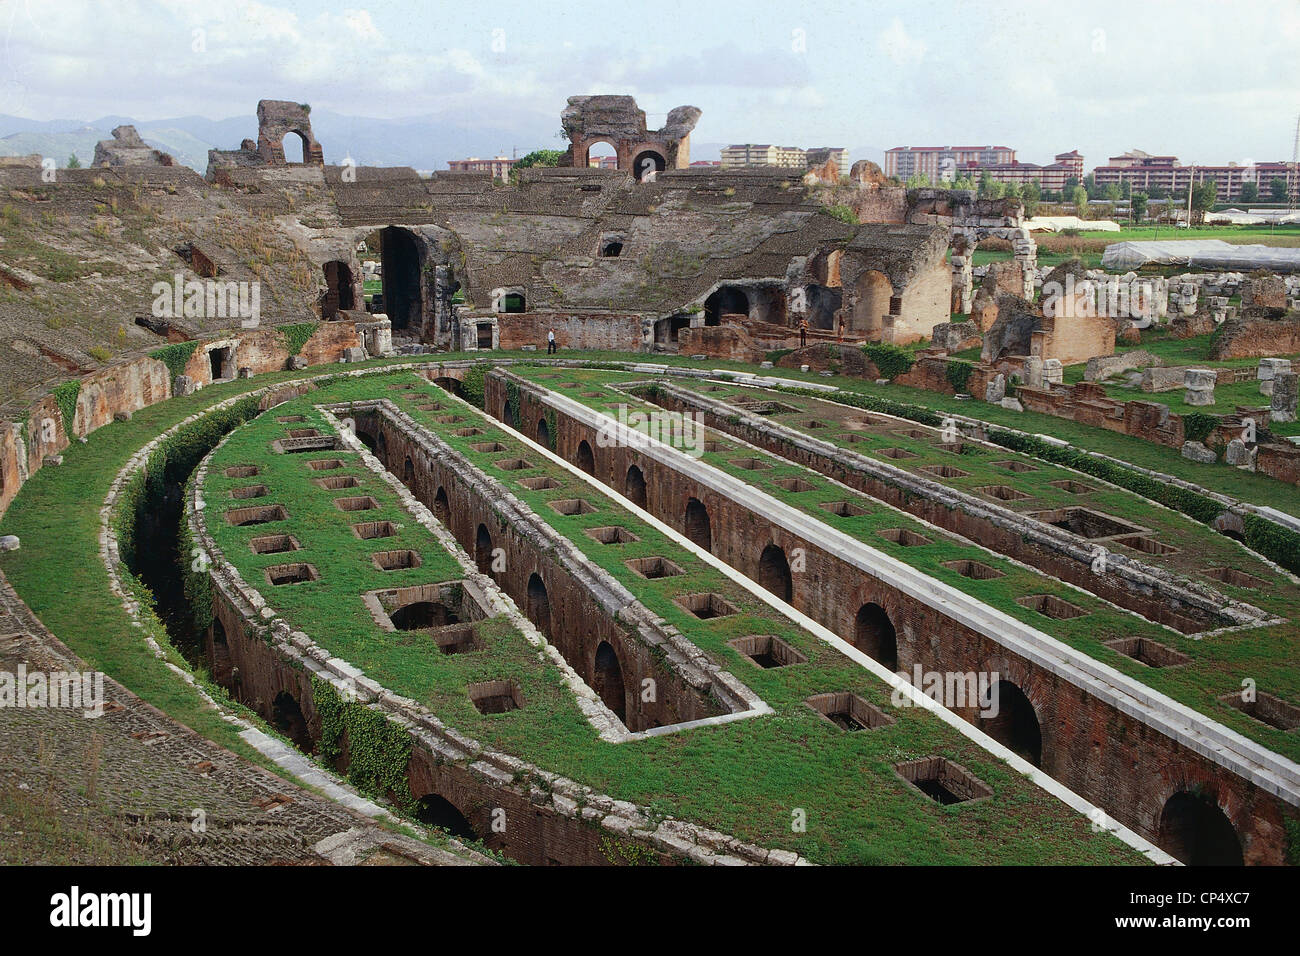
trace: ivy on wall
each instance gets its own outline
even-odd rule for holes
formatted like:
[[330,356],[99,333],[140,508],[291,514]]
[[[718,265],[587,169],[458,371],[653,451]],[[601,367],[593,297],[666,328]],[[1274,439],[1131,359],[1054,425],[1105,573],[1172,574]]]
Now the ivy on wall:
[[200,343],[196,340],[169,344],[150,353],[149,357],[163,363],[168,368],[173,383],[183,372]]
[[881,376],[891,380],[909,371],[914,363],[914,355],[905,349],[891,344],[876,343],[864,346],[863,350],[879,371]]
[[948,383],[958,393],[966,392],[969,380],[974,371],[974,366],[970,363],[958,360],[950,360],[946,365],[945,376]]
[[80,380],[75,379],[61,384],[54,387],[51,392],[60,410],[63,423],[65,435],[69,440],[73,439],[77,400],[81,385]]
[[276,327],[276,332],[291,356],[297,356],[301,354],[302,350],[317,330],[320,323],[312,321],[286,325]]
[[472,404],[481,409],[485,408],[485,380],[487,372],[487,366],[480,364],[474,364],[467,368],[462,379],[461,384],[465,399]]
[[374,796],[391,798],[402,811],[409,813],[414,810],[415,801],[409,787],[408,770],[412,746],[408,733],[383,715],[358,702],[343,700],[333,685],[314,674],[311,679],[314,705],[322,725],[317,752],[327,765],[333,764],[342,754],[342,745],[346,735],[349,758],[347,778],[362,790]]

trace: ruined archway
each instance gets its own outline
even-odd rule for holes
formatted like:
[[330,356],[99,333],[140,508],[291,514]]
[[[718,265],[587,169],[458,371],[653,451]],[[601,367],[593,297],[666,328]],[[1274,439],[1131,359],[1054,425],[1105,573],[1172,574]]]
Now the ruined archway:
[[286,164],[300,165],[304,164],[306,157],[311,154],[306,136],[299,130],[290,130],[283,138],[281,142],[281,152]]
[[448,497],[445,488],[440,486],[437,490],[434,498],[433,511],[435,517],[443,526],[449,526],[450,511]]
[[997,712],[995,716],[981,718],[979,722],[980,729],[1035,766],[1042,766],[1042,737],[1040,721],[1033,705],[1021,688],[1005,678],[999,678],[991,686],[990,703],[996,706]]
[[633,504],[645,509],[647,502],[647,486],[643,471],[636,465],[630,465],[627,471],[625,483],[625,495]]
[[280,691],[272,702],[271,723],[287,737],[301,750],[307,753],[314,753],[315,746],[308,729],[308,725],[297,699],[289,691]]
[[511,428],[518,428],[518,423],[515,409],[510,400],[509,394],[503,398],[502,402],[500,418],[503,423]]
[[637,154],[633,161],[633,175],[636,181],[641,182],[653,181],[659,172],[663,172],[667,165],[665,157],[659,152],[652,150],[645,150]]
[[626,694],[622,670],[617,653],[608,642],[601,642],[597,649],[594,661],[593,688],[606,706],[622,720],[626,720]]
[[474,554],[475,563],[480,573],[491,574],[492,554],[494,549],[492,537],[485,524],[480,523],[477,528],[475,541]]
[[791,602],[793,589],[791,569],[783,549],[774,543],[764,548],[759,560],[757,581],[764,588],[787,603]]
[[710,517],[707,508],[698,498],[690,497],[687,503],[684,520],[684,532],[687,538],[693,543],[707,551],[711,551],[712,538]]
[[232,661],[226,632],[220,619],[214,616],[212,623],[212,677],[219,684],[225,686],[229,684],[232,676]]
[[527,582],[526,595],[526,614],[537,628],[545,634],[549,634],[551,627],[551,612],[548,591],[539,574],[533,573]]
[[415,479],[415,470],[413,460],[408,456],[404,459],[402,480],[404,484],[411,488]]
[[450,801],[435,793],[430,793],[416,801],[414,815],[425,826],[439,828],[449,833],[456,838],[466,840],[476,840],[477,835],[468,820]]
[[406,332],[418,334],[421,330],[423,309],[421,275],[421,256],[419,243],[411,231],[402,227],[390,226],[380,231],[380,243],[382,267],[382,311],[389,317],[393,333]]
[[805,287],[805,299],[807,307],[807,320],[811,328],[830,331],[836,329],[836,317],[842,305],[842,289],[811,284]]
[[854,332],[878,338],[884,323],[883,317],[889,313],[894,290],[887,277],[878,271],[869,270],[862,273],[855,282],[852,309],[848,322],[849,329]]
[[535,439],[537,443],[547,448],[552,448],[552,443],[549,425],[544,417],[539,419],[537,425],[535,433]]
[[1157,842],[1164,850],[1186,865],[1222,866],[1241,866],[1244,862],[1241,842],[1231,821],[1210,795],[1193,789],[1180,791],[1169,798],[1162,811]]
[[722,316],[730,314],[741,314],[748,317],[750,309],[749,298],[743,289],[735,286],[723,285],[706,298],[704,305],[704,325],[715,326],[721,323]]
[[860,608],[856,615],[852,643],[856,648],[892,671],[898,668],[897,642],[895,628],[884,608],[874,603],[867,603]]
[[577,447],[575,458],[575,464],[583,471],[591,475],[595,475],[595,468],[594,453],[590,445],[586,440],[582,440]]
[[585,165],[591,168],[618,169],[618,164],[617,150],[611,142],[604,140],[594,140],[588,144],[585,160]]

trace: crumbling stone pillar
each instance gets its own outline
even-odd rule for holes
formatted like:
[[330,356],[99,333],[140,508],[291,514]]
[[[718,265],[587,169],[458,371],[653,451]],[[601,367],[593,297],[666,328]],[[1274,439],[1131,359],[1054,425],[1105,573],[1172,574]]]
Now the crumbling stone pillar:
[[1011,239],[1012,243],[1014,259],[1020,267],[1023,280],[1023,292],[1018,294],[1028,301],[1032,301],[1035,295],[1037,268],[1037,252],[1036,245],[1027,228],[1021,228],[1016,236]]
[[996,404],[1001,402],[1006,394],[1006,386],[1005,377],[1002,373],[998,373],[987,382],[985,392],[985,401]]
[[1260,393],[1264,395],[1272,395],[1275,377],[1279,373],[1292,372],[1292,363],[1290,359],[1270,358],[1262,358],[1259,364],[1257,374]]
[[1059,359],[1050,358],[1043,361],[1043,385],[1059,385],[1063,383],[1063,365]]
[[1180,285],[1176,298],[1179,314],[1190,317],[1196,313],[1198,301],[1199,288],[1195,283],[1185,282]]
[[1214,389],[1217,382],[1217,375],[1213,370],[1205,369],[1189,368],[1184,371],[1185,403],[1192,406],[1209,406],[1215,403]]
[[1276,423],[1284,423],[1295,422],[1297,415],[1297,397],[1300,392],[1300,374],[1289,371],[1275,373],[1273,380],[1273,388],[1271,398],[1270,421]]
[[1044,386],[1044,360],[1037,356],[1028,356],[1024,363],[1023,370],[1026,386],[1040,388]]
[[970,314],[973,300],[973,255],[975,247],[974,237],[968,233],[958,231],[953,237],[950,261],[952,276],[952,294],[951,311],[964,315]]

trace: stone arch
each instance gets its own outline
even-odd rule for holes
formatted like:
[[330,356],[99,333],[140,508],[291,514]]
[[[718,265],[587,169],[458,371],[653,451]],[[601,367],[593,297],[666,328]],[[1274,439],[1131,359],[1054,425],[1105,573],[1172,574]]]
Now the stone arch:
[[805,287],[805,298],[807,309],[807,320],[811,328],[829,331],[836,330],[836,318],[842,306],[842,289],[816,284],[810,284]]
[[404,459],[402,480],[404,484],[410,487],[414,484],[415,476],[415,471],[414,464],[411,458],[408,456]]
[[381,463],[387,461],[386,446],[386,439],[382,430],[375,435],[375,444],[374,453]]
[[1244,856],[1240,838],[1231,820],[1212,795],[1199,788],[1177,790],[1165,803],[1161,811],[1157,844],[1185,865],[1244,865]]
[[285,133],[280,142],[280,150],[286,164],[295,165],[304,165],[311,154],[309,141],[307,137],[301,130],[291,129]]
[[513,429],[518,427],[518,421],[515,409],[512,405],[508,393],[502,399],[501,413],[500,416],[502,422]]
[[991,686],[990,701],[997,703],[997,716],[979,718],[978,724],[980,729],[1035,766],[1043,767],[1042,728],[1035,706],[1021,687],[1004,676],[1000,676]]
[[[613,140],[599,137],[588,141],[583,152],[583,166],[591,168],[593,158],[603,161],[609,157],[613,157],[615,161],[615,168],[620,168],[617,146]],[[602,161],[601,168],[605,168]]]
[[378,454],[378,442],[376,434],[366,429],[355,427],[354,433],[358,440],[373,454]]
[[550,433],[550,429],[545,417],[541,417],[538,421],[535,433],[535,439],[537,443],[547,448],[551,448],[552,437]]
[[787,325],[788,313],[788,300],[784,287],[776,284],[764,284],[751,289],[747,293],[749,304],[748,316],[754,320],[782,326]]
[[295,696],[287,690],[282,690],[273,699],[271,711],[271,723],[287,737],[301,750],[307,753],[314,752],[315,744],[310,734],[307,722],[301,707]]
[[625,480],[625,495],[633,504],[645,509],[647,502],[647,484],[643,473],[639,466],[634,464],[629,466]]
[[626,720],[626,691],[622,669],[617,652],[609,642],[602,641],[596,649],[593,666],[593,680],[592,687],[608,708],[622,720]]
[[740,314],[749,315],[750,307],[749,298],[745,290],[737,286],[722,285],[706,298],[704,305],[704,325],[709,326],[720,325],[722,316],[728,314]]
[[664,171],[667,165],[666,159],[658,150],[646,149],[639,152],[633,160],[633,177],[638,182],[645,182],[652,181],[656,178],[658,173]]
[[712,539],[710,515],[702,501],[694,497],[689,497],[686,507],[684,518],[684,532],[687,538],[699,547],[711,552]]
[[390,318],[392,332],[398,333],[409,330],[419,334],[423,326],[423,291],[422,270],[424,257],[421,244],[411,230],[396,226],[390,226],[380,230],[381,275],[383,312]]
[[457,807],[444,797],[436,793],[428,793],[418,799],[415,805],[415,818],[426,826],[441,829],[449,833],[454,837],[465,840],[475,840],[478,836],[467,818]]
[[855,616],[853,637],[851,642],[856,648],[892,671],[897,670],[898,666],[897,640],[895,627],[888,614],[882,606],[876,603],[869,602],[862,605]]
[[491,575],[492,554],[494,547],[491,535],[486,525],[481,523],[477,527],[474,550],[475,564],[480,572]]
[[432,380],[433,384],[447,392],[461,398],[465,397],[463,385],[459,379],[452,377],[437,377]]
[[528,580],[526,590],[526,614],[537,628],[545,634],[549,634],[551,629],[551,609],[548,592],[544,582],[537,573],[533,573]]
[[774,543],[770,543],[763,550],[758,561],[758,583],[764,588],[787,603],[792,602],[793,582],[790,566],[783,549]]
[[596,469],[593,449],[589,443],[584,438],[579,444],[576,450],[575,457],[575,463],[579,469],[589,474],[594,476]]
[[884,326],[883,317],[891,312],[890,300],[894,295],[892,285],[883,273],[873,270],[866,270],[855,280],[851,314],[847,323],[849,330],[866,335],[879,334]]
[[322,319],[329,320],[337,318],[340,310],[351,310],[356,308],[355,290],[353,273],[348,263],[340,260],[331,260],[322,266],[327,288],[322,301]]
[[449,526],[450,510],[448,496],[444,487],[439,486],[434,497],[433,512],[436,519],[445,526]]

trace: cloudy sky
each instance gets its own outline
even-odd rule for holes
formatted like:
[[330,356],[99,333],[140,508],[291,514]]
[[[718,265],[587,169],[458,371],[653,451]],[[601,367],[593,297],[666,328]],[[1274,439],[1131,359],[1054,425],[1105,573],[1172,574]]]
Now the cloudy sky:
[[252,117],[258,98],[290,99],[340,113],[386,118],[435,117],[457,125],[517,129],[525,146],[555,146],[559,111],[571,93],[631,93],[657,126],[671,107],[688,103],[704,110],[694,141],[886,147],[895,145],[1002,144],[1017,148],[1023,161],[1048,162],[1054,153],[1078,147],[1090,166],[1133,146],[1202,163],[1290,158],[1300,98],[1300,0],[1100,0],[1076,6],[1042,0],[950,0],[902,4],[860,0],[605,0],[459,2],[392,0],[315,5],[287,0],[0,0],[0,112],[36,119],[94,119],[111,113],[149,121],[175,116]]

